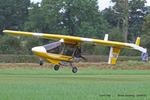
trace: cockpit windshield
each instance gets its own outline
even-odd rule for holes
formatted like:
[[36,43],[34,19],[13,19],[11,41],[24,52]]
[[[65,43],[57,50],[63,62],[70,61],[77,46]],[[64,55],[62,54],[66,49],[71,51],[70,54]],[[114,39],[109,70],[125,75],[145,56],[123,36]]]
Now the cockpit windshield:
[[67,44],[62,43],[58,41],[58,42],[51,43],[46,45],[44,45],[44,47],[47,51],[49,53],[62,54],[62,55],[71,56],[79,57],[81,54],[81,48],[75,45]]

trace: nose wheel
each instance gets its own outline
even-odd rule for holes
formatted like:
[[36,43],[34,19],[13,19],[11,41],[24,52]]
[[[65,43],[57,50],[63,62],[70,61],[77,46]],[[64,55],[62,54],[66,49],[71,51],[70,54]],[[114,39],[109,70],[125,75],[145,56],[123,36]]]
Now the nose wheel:
[[61,65],[54,65],[54,70],[57,71],[59,70],[60,66]]

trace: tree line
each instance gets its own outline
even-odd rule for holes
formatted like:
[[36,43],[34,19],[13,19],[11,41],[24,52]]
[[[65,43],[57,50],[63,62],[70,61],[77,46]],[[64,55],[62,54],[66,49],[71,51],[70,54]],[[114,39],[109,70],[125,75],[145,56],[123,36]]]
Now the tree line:
[[[48,40],[33,38],[23,38],[25,37],[17,38],[11,37],[2,33],[2,30],[7,29],[27,31],[48,33],[57,34],[70,35],[86,37],[93,38],[103,39],[105,33],[109,34],[109,39],[114,40],[128,42],[135,42],[137,36],[141,36],[142,45],[150,50],[150,7],[145,6],[146,0],[111,0],[114,2],[114,6],[107,8],[102,11],[99,10],[98,1],[96,0],[44,0],[40,3],[31,3],[30,0],[0,0],[0,53],[12,53],[29,54],[32,47],[38,45],[42,45],[51,41],[52,40]],[[108,52],[109,48],[97,47],[93,49],[86,49],[93,46],[86,44],[82,45],[86,51],[86,54],[90,53],[95,54],[104,54]],[[122,54],[129,54],[135,55],[139,53],[129,52],[124,50]]]

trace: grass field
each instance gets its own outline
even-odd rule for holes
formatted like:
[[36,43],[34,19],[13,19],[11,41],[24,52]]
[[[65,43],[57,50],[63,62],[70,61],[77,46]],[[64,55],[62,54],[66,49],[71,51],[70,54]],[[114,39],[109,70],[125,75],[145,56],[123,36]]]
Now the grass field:
[[72,73],[70,68],[65,68],[61,69],[57,72],[52,69],[54,68],[50,68],[30,67],[31,68],[25,67],[17,67],[19,66],[9,68],[5,68],[5,64],[4,63],[3,68],[0,68],[0,100],[111,100],[150,100],[150,70],[122,70],[116,69],[118,70],[108,69],[100,69],[97,67],[92,66],[90,67],[81,67],[78,73],[74,74]]

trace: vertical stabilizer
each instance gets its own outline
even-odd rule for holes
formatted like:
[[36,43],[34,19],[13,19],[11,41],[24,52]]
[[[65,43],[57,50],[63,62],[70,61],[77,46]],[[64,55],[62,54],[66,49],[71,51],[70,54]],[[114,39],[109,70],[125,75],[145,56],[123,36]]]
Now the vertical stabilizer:
[[139,46],[140,44],[140,37],[137,37],[135,44]]

